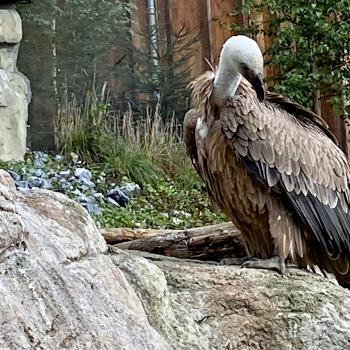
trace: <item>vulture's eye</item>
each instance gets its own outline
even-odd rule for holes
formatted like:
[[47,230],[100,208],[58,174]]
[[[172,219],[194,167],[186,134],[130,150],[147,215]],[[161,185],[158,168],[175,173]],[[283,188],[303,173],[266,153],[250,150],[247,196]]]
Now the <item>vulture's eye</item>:
[[247,64],[245,63],[241,63],[240,66],[241,72],[245,72],[249,71],[249,68]]

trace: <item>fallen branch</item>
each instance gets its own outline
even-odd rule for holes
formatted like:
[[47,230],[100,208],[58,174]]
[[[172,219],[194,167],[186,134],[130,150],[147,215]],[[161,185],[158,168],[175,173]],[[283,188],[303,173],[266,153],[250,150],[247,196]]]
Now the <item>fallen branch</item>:
[[135,230],[125,229],[106,229],[101,231],[107,242],[116,246],[122,249],[137,250],[174,257],[217,261],[225,257],[240,257],[245,256],[245,250],[239,237],[240,233],[237,228],[230,223],[221,224],[196,228],[185,230],[153,230],[139,229]]
[[[164,229],[140,229],[118,228],[109,228],[105,229],[101,229],[100,231],[102,235],[105,239],[107,243],[112,245],[120,243],[125,242],[131,241],[143,238],[148,238],[156,236],[165,234],[172,230]],[[181,230],[173,230],[174,232],[177,232]]]

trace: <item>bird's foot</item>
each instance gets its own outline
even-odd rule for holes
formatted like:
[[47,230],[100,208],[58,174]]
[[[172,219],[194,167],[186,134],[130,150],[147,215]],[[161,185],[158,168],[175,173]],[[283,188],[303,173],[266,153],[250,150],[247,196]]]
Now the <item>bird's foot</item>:
[[278,272],[283,275],[287,274],[286,273],[286,266],[284,258],[283,258],[279,256],[274,256],[272,257],[267,259],[263,259],[251,258],[248,260],[242,263],[241,267],[250,268],[264,269],[277,271]]
[[238,265],[240,266],[251,258],[247,257],[239,257],[241,258],[236,257],[234,258],[224,258],[220,260],[219,265]]

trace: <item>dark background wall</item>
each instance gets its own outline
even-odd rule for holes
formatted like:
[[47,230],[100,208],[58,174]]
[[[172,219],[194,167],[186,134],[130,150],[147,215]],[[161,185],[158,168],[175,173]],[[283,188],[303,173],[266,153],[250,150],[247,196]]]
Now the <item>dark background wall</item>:
[[[147,0],[132,0],[131,4],[135,6],[129,17],[131,21],[125,21],[125,13],[119,12],[113,13],[98,1],[88,8],[90,0],[79,1],[43,0],[32,4],[18,7],[23,19],[24,38],[21,45],[18,66],[31,80],[33,96],[29,109],[29,146],[33,149],[50,150],[54,148],[54,117],[57,113],[57,95],[66,92],[75,94],[79,98],[87,86],[91,85],[94,69],[96,73],[96,86],[99,87],[106,81],[117,108],[122,105],[126,90],[133,89],[129,75],[134,63],[130,48],[147,47],[148,20]],[[156,0],[156,8],[157,20],[164,32],[161,36],[170,37],[170,32],[175,32],[184,26],[189,33],[200,33],[200,39],[196,44],[194,56],[187,62],[193,78],[208,68],[205,58],[213,63],[217,63],[222,44],[232,33],[224,29],[215,19],[217,18],[226,23],[242,23],[245,19],[241,16],[228,16],[234,5],[241,5],[243,0],[231,0],[227,1],[217,0]],[[326,101],[322,101],[322,116],[328,123],[345,148],[345,126],[334,110]],[[267,49],[271,43],[271,38],[260,35],[257,39],[262,49]],[[264,25],[269,22],[269,14],[265,13],[254,19]],[[273,76],[274,72],[270,69],[265,72],[267,76]],[[113,26],[115,19],[122,21],[121,25]],[[115,12],[115,2],[111,0],[112,8]],[[53,34],[53,21],[55,21],[55,29]],[[86,3],[85,9],[82,3]],[[124,95],[120,91],[124,89]]]

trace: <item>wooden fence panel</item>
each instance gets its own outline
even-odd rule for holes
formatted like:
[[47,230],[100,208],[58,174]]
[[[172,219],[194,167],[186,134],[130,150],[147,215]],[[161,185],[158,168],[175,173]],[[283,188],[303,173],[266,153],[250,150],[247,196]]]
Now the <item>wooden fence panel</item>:
[[348,155],[348,146],[347,141],[346,128],[344,120],[339,116],[335,108],[331,105],[330,101],[329,101],[321,96],[321,115],[324,120],[328,123],[330,129],[337,138],[339,142],[339,145],[344,152]]
[[198,0],[184,1],[172,0],[171,6],[172,31],[177,32],[184,26],[188,32],[194,35],[200,32],[201,39],[197,45],[196,53],[194,57],[190,62],[193,77],[198,75],[208,68],[204,58],[210,59],[210,47],[208,21],[208,10],[206,0]]
[[146,0],[132,0],[132,3],[135,5],[136,9],[132,12],[131,16],[132,24],[132,29],[134,33],[133,38],[133,45],[137,48],[141,48],[144,44],[144,37],[139,33],[144,33],[148,28],[147,2]]
[[228,24],[236,23],[241,25],[243,22],[243,16],[231,16],[230,14],[235,6],[239,6],[242,4],[242,0],[232,0],[228,1],[222,0],[210,0],[211,12],[210,10],[211,16],[208,20],[211,24],[211,48],[213,55],[215,63],[217,63],[219,58],[223,43],[231,36],[233,35],[232,31],[227,30],[220,22]]

